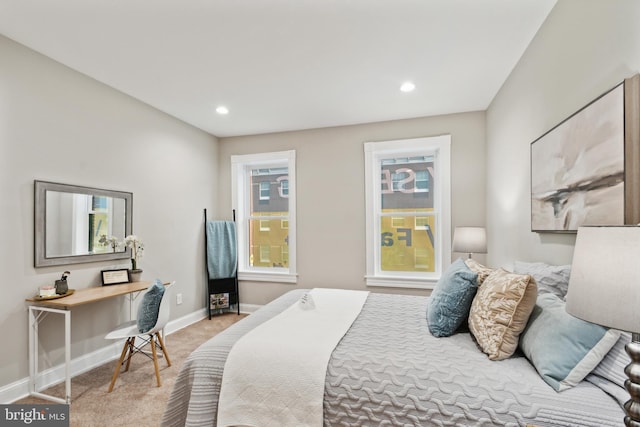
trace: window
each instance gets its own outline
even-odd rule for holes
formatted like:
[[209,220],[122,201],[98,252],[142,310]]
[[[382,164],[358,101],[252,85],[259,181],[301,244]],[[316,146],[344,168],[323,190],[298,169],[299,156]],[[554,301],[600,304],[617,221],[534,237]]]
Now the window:
[[260,262],[263,263],[270,263],[270,247],[267,245],[260,245],[259,248],[260,258]]
[[415,219],[415,229],[418,230],[426,230],[429,224],[428,223],[428,217],[418,216]]
[[232,156],[232,190],[233,206],[236,211],[236,217],[238,233],[238,268],[240,280],[272,281],[296,283],[295,248],[295,150],[270,153]]
[[450,206],[450,135],[405,140],[365,143],[367,258],[367,285],[420,288],[431,289],[450,262],[451,235]]
[[425,192],[429,191],[429,172],[426,170],[416,171],[415,186],[415,191],[418,192]]
[[263,182],[259,182],[259,199],[262,200],[269,200],[270,198],[270,182],[266,181],[261,181]]
[[403,217],[392,217],[391,220],[391,225],[394,229],[395,228],[403,227],[404,225],[405,218]]
[[276,179],[279,184],[279,193],[281,197],[288,197],[289,193],[289,185],[288,178],[283,176],[280,177]]

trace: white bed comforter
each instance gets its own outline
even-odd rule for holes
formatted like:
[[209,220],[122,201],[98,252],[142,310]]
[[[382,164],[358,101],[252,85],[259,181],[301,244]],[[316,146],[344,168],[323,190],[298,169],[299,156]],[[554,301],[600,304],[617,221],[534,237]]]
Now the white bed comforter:
[[221,388],[217,423],[218,427],[235,426],[323,426],[323,402],[326,371],[332,352],[359,314],[368,296],[368,292],[318,288],[310,291],[290,307],[275,317],[257,327],[245,335],[233,346],[225,364]]

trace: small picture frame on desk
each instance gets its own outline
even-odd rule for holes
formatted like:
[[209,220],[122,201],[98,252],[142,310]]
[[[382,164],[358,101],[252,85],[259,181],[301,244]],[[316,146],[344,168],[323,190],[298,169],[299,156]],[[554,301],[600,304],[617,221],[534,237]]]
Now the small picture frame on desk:
[[102,285],[105,286],[126,283],[130,283],[129,270],[127,269],[113,269],[109,270],[102,270],[101,273],[102,281]]

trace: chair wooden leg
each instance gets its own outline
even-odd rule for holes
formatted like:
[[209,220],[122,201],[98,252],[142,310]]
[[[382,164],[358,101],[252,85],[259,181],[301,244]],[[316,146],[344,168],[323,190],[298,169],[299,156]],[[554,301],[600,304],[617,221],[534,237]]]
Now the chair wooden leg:
[[161,385],[160,375],[159,370],[157,358],[155,337],[152,334],[151,339],[151,343],[152,355],[155,371],[157,382],[157,386],[160,387]]
[[156,335],[159,342],[168,366],[171,366],[171,362],[163,340],[160,332],[157,332]]
[[128,372],[133,354],[134,354],[134,347],[135,337],[130,337],[128,340],[129,345],[128,346],[129,351],[128,356],[125,372]]
[[123,347],[120,358],[117,365],[108,390],[109,394],[112,391],[118,376],[120,370],[128,349],[129,349],[129,339],[128,338]]

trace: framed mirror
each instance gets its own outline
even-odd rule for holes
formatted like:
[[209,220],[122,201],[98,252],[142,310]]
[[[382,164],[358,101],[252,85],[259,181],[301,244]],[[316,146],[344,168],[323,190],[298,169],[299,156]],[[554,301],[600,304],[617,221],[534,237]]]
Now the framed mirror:
[[121,242],[125,236],[132,234],[132,193],[69,185],[35,180],[34,184],[35,196],[35,248],[34,265],[38,267],[130,258],[130,249],[111,245],[106,239],[114,236]]

